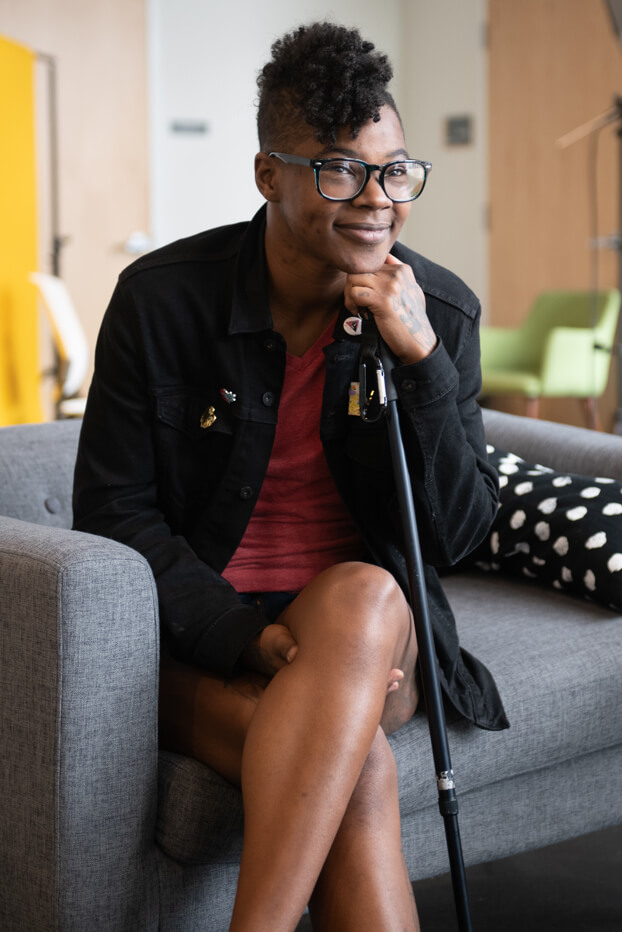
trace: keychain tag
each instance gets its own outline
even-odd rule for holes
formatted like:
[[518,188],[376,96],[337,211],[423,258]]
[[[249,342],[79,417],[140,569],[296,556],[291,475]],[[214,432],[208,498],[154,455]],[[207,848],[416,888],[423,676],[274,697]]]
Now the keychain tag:
[[360,417],[360,411],[359,388],[360,390],[359,382],[351,382],[348,394],[348,415],[353,416]]

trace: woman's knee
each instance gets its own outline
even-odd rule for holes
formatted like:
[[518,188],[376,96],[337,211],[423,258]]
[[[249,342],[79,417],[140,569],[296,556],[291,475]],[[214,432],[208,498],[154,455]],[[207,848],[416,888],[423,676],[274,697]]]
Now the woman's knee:
[[409,610],[404,596],[393,576],[382,568],[359,562],[350,562],[336,565],[326,570],[307,586],[290,607],[292,619],[297,610],[310,610],[313,620],[312,627],[315,634],[320,630],[334,633],[337,638],[353,636],[361,647],[368,641],[373,645],[385,643],[391,645],[408,633]]
[[[391,668],[402,670],[404,677],[397,690],[390,692],[386,699],[380,725],[386,735],[392,734],[412,718],[419,701],[416,667],[418,655],[417,643],[411,611],[401,590],[392,576],[381,568],[361,563],[349,563],[334,567],[329,571],[331,584],[335,584],[335,593],[331,592],[331,597],[340,595],[344,603],[354,607],[354,614],[350,616],[353,624],[353,637],[359,643],[359,651],[352,663],[358,663],[361,656],[370,658],[374,666],[381,656],[388,658]],[[341,616],[335,623],[340,625],[344,622]],[[390,762],[394,758],[387,746]],[[384,655],[381,648],[386,648]]]
[[394,577],[386,570],[376,565],[353,561],[334,565],[319,575],[316,579],[325,585],[328,592],[339,596],[350,603],[359,603],[360,610],[382,610],[392,607],[395,602],[400,606],[404,599],[403,594]]

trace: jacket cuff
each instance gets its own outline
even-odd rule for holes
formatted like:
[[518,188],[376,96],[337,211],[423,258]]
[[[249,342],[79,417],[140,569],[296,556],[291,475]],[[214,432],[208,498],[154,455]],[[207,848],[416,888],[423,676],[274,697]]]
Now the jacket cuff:
[[405,409],[412,410],[437,402],[451,393],[456,393],[459,385],[458,371],[439,337],[437,346],[427,357],[416,363],[396,367],[393,371],[393,378],[401,401]]
[[246,645],[270,623],[267,617],[257,608],[251,605],[237,604],[216,619],[202,634],[195,646],[193,654],[193,661],[200,666],[220,675],[228,678],[242,671],[237,662]]

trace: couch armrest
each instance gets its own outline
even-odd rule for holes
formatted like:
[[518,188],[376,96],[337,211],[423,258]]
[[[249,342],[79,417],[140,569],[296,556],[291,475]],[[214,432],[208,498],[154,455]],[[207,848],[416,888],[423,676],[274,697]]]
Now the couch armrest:
[[95,536],[0,517],[0,842],[2,861],[0,888],[0,926],[4,929],[42,928],[127,930],[149,928],[154,896],[152,856],[156,807],[157,735],[157,702],[159,647],[157,600],[152,574],[144,558],[127,547]]
[[490,409],[484,409],[483,413],[486,436],[488,442],[506,451],[515,453],[529,462],[537,462],[555,469],[588,476],[600,476],[622,480],[622,440],[619,436],[596,431],[585,428],[515,415]]

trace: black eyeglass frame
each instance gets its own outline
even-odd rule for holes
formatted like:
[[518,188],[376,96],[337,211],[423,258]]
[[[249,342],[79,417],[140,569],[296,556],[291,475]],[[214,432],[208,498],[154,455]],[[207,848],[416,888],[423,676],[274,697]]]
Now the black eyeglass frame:
[[[351,201],[361,195],[370,180],[372,171],[380,171],[378,181],[385,195],[394,203],[408,203],[413,201],[421,195],[425,187],[428,175],[432,168],[432,163],[416,159],[397,159],[382,165],[368,163],[359,159],[346,157],[340,158],[309,159],[299,156],[274,151],[269,153],[269,157],[275,157],[287,164],[305,165],[314,168],[315,183],[318,194],[325,199],[340,202]],[[320,170],[327,163],[344,161],[357,163],[365,168],[365,178],[359,190],[352,196],[345,198],[328,196],[320,190]],[[411,197],[403,199],[397,199],[391,196],[385,189],[384,179],[386,171],[394,165],[404,164],[411,163],[419,165],[424,169],[424,176],[420,191]]]

